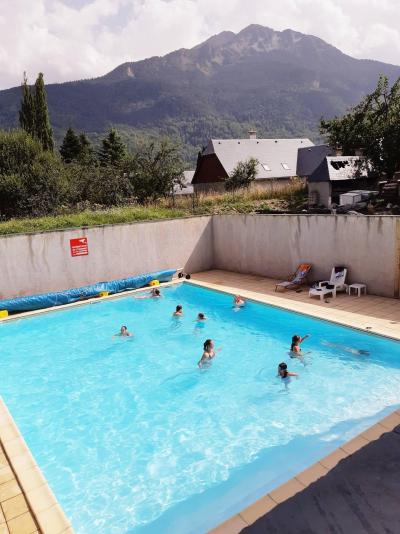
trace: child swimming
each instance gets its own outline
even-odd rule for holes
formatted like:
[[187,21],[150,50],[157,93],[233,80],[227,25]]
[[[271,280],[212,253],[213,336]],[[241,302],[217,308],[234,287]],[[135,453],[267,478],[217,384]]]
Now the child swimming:
[[120,332],[114,335],[113,337],[131,337],[134,335],[128,331],[127,326],[123,325],[120,329]]
[[371,354],[368,350],[351,348],[338,343],[333,343],[328,341],[322,340],[321,343],[322,344],[326,346],[342,350],[342,351],[357,355],[367,356]]
[[233,305],[234,311],[238,311],[241,308],[245,306],[245,300],[240,295],[236,295],[234,296]]
[[[212,359],[216,356],[216,352],[214,348],[214,344],[213,340],[209,339],[208,339],[204,342],[203,349],[203,353],[201,358],[198,363],[198,367],[201,368],[205,365],[210,364]],[[222,349],[220,348],[216,350],[218,352]]]
[[175,312],[173,314],[174,317],[179,317],[183,316],[183,309],[182,305],[177,305],[176,308]]
[[284,361],[278,365],[278,372],[277,376],[281,378],[285,385],[290,382],[290,377],[295,376],[293,377],[298,377],[298,374],[296,373],[289,372],[287,369],[287,365]]
[[294,335],[292,338],[291,346],[290,351],[290,357],[293,358],[299,357],[301,354],[301,349],[300,344],[304,341],[311,336],[308,334],[302,338],[302,337],[298,335]]
[[160,290],[157,288],[152,288],[150,292],[146,295],[134,297],[136,299],[147,299],[158,298],[162,297]]

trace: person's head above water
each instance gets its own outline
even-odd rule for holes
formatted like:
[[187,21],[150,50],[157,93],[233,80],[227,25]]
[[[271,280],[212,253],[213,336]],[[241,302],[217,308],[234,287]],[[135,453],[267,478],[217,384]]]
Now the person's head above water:
[[292,344],[296,344],[301,341],[301,336],[297,335],[293,335],[295,336],[292,336]]
[[210,352],[214,347],[214,345],[213,340],[209,339],[207,339],[204,343],[204,344],[203,348],[205,352]]
[[152,295],[155,296],[160,296],[160,290],[157,288],[153,288],[152,291]]
[[204,313],[198,313],[198,320],[204,320],[205,318],[205,317]]
[[127,332],[127,326],[123,325],[124,326],[121,326],[120,330],[121,334],[123,334]]
[[176,312],[181,312],[183,308],[182,309],[182,305],[177,305],[176,308]]
[[283,363],[280,363],[278,367],[280,371],[281,370],[283,371],[287,370],[287,364],[285,362],[281,362]]

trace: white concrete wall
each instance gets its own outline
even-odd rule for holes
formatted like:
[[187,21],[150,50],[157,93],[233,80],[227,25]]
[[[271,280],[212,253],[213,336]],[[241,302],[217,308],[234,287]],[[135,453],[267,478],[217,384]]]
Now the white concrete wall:
[[[160,221],[43,233],[0,237],[0,299],[76,287],[92,283],[126,277],[162,269],[184,267],[187,272],[199,272],[213,267],[237,272],[258,274],[281,279],[292,273],[300,262],[313,263],[312,280],[328,278],[333,265],[346,265],[349,270],[349,282],[366,282],[370,293],[387,296],[398,296],[400,272],[400,219],[396,217],[368,217],[320,215],[242,215],[238,214]],[[71,257],[69,239],[86,236],[89,244],[89,256]]]
[[[184,267],[187,272],[192,272],[210,269],[213,261],[212,238],[212,222],[210,216],[193,218],[109,226],[26,235],[6,236],[0,238],[0,298],[5,298],[77,287],[92,283],[126,277],[157,270]],[[79,257],[71,257],[69,239],[87,236],[90,255]]]
[[313,264],[313,269],[310,275],[311,280],[329,278],[332,267],[336,265],[343,265],[349,268],[349,281],[367,283],[369,293],[386,296],[395,296],[398,289],[399,263],[396,241],[396,217],[369,217],[321,215],[221,215],[213,219],[214,257],[214,267],[237,272],[258,274],[274,278],[283,279],[295,270],[300,262],[309,262]]

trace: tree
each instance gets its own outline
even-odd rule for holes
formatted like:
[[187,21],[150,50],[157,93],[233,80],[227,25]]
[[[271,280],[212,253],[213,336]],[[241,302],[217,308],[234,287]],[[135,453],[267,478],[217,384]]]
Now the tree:
[[258,160],[252,157],[247,160],[238,162],[238,163],[230,175],[225,182],[225,187],[227,191],[234,191],[241,188],[248,188],[252,183],[255,179],[257,175],[257,170]]
[[346,155],[353,155],[356,149],[362,149],[366,160],[374,171],[379,174],[385,173],[389,179],[393,177],[394,173],[400,169],[400,78],[390,87],[387,77],[381,76],[378,81],[376,89],[372,93],[367,95],[343,117],[330,120],[321,119],[320,127],[321,133],[327,135],[329,143],[333,146],[340,146]]
[[69,127],[66,133],[60,148],[60,152],[62,160],[66,163],[70,163],[75,160],[79,160],[81,153],[81,144],[79,136],[77,135],[71,127]]
[[35,117],[34,102],[33,98],[32,93],[28,85],[27,81],[26,72],[24,75],[22,86],[22,94],[21,107],[19,113],[19,122],[22,129],[32,136],[36,135],[35,134]]
[[54,212],[66,196],[68,178],[65,168],[59,158],[49,151],[44,151],[42,146],[38,140],[33,138],[25,130],[6,132],[0,130],[0,215],[8,217],[17,216],[42,215]]
[[174,187],[183,187],[183,177],[184,165],[179,153],[178,147],[163,139],[159,145],[152,142],[145,146],[130,159],[127,161],[126,170],[134,191],[134,195],[141,204],[150,201],[154,201],[160,198],[173,195]]
[[81,163],[93,164],[94,163],[93,150],[91,146],[91,144],[85,133],[80,133],[79,137],[80,149],[79,158],[78,158]]
[[109,132],[107,136],[102,140],[102,145],[98,155],[100,163],[103,166],[111,165],[116,166],[120,165],[125,159],[127,154],[126,147],[116,130],[112,128]]
[[47,99],[43,76],[40,72],[35,83],[34,100],[35,122],[35,135],[42,145],[44,149],[52,151],[54,147],[54,145],[50,123],[47,103]]

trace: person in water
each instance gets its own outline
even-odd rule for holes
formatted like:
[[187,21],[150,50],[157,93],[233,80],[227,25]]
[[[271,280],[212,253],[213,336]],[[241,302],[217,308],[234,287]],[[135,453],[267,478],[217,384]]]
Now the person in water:
[[245,300],[240,295],[236,295],[234,296],[234,300],[233,302],[234,308],[239,308],[244,306],[245,304]]
[[285,382],[289,381],[291,376],[297,377],[298,375],[297,373],[293,373],[288,371],[286,362],[283,362],[278,365],[278,372],[277,376],[281,378]]
[[133,298],[138,299],[147,299],[158,298],[162,297],[160,290],[157,288],[152,288],[150,292],[146,295],[135,297]]
[[204,323],[207,319],[204,314],[205,313],[199,313],[196,320],[198,322]]
[[338,349],[352,354],[366,356],[370,355],[370,353],[368,350],[351,348],[344,345],[323,340],[323,341],[320,343],[326,346]]
[[120,329],[120,332],[114,335],[114,337],[118,336],[119,337],[131,337],[134,335],[128,331],[127,326],[123,325]]
[[[216,352],[214,347],[214,343],[212,339],[208,339],[204,342],[203,349],[203,353],[201,358],[198,363],[198,367],[201,368],[206,364],[210,364],[212,359],[216,356]],[[216,350],[218,353],[221,349],[220,348]]]
[[175,312],[173,314],[174,317],[179,317],[183,316],[183,309],[182,305],[177,305],[176,308]]
[[296,335],[293,336],[292,339],[290,351],[290,357],[294,358],[297,357],[301,356],[301,343],[311,336],[308,334],[303,337]]

